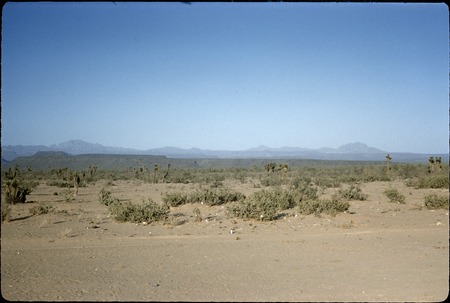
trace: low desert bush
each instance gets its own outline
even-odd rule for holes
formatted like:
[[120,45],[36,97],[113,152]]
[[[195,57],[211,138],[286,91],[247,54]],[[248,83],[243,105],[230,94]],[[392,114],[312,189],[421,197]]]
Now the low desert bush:
[[279,188],[272,190],[263,190],[256,192],[251,196],[249,198],[263,205],[269,205],[273,204],[273,208],[277,210],[283,210],[292,208],[296,205],[296,201],[292,191],[284,190]]
[[53,206],[47,204],[43,204],[39,203],[29,209],[29,213],[32,215],[40,215],[49,213],[53,211],[54,210]]
[[333,178],[329,178],[323,177],[322,178],[318,178],[315,180],[315,184],[323,188],[338,188],[341,186],[341,182],[340,181]]
[[73,185],[73,182],[71,182],[63,180],[50,180],[45,183],[49,186],[55,186],[61,188],[67,188]]
[[367,199],[368,195],[363,193],[359,185],[352,184],[348,189],[340,189],[337,194],[339,198],[341,198],[345,200],[358,200],[363,201]]
[[338,212],[347,210],[349,206],[348,202],[344,202],[336,200],[329,201],[325,200],[318,200],[317,192],[317,188],[303,184],[298,188],[288,190],[284,190],[279,188],[272,190],[263,190],[256,192],[247,198],[236,203],[231,204],[227,209],[228,214],[233,217],[237,217],[245,219],[254,219],[262,221],[267,221],[274,220],[279,217],[279,211],[293,208],[297,206],[301,213],[305,214],[327,212],[325,213],[334,214]]
[[233,217],[237,217],[245,219],[254,219],[262,221],[269,221],[275,219],[279,211],[291,208],[295,206],[300,195],[294,196],[293,191],[283,190],[279,188],[273,190],[262,190],[254,193],[248,197],[236,203],[231,204],[227,209],[228,214]]
[[109,209],[115,220],[119,222],[127,222],[138,223],[145,222],[150,223],[156,221],[162,220],[167,218],[169,213],[169,209],[167,205],[159,205],[150,199],[148,199],[148,202],[142,201],[142,204],[134,204],[129,201],[125,202],[121,202],[117,200],[109,204]]
[[241,200],[245,198],[243,194],[239,192],[235,192],[228,189],[215,189],[217,190],[209,189],[205,189],[203,190],[198,190],[195,192],[190,194],[188,198],[190,203],[203,203],[209,206],[226,204],[227,203]]
[[387,196],[391,203],[396,203],[405,204],[405,196],[402,194],[396,189],[392,188],[389,188],[384,191],[384,194]]
[[119,199],[112,196],[110,190],[109,192],[106,188],[102,188],[99,193],[98,195],[99,201],[102,204],[108,206],[114,203],[119,202]]
[[291,192],[296,198],[297,203],[303,200],[314,200],[318,198],[318,188],[315,186],[313,186],[309,183],[299,183]]
[[278,210],[276,204],[268,201],[259,201],[249,198],[236,203],[233,203],[227,207],[228,214],[232,217],[236,217],[246,219],[254,219],[262,221],[267,221],[274,220]]
[[267,187],[272,186],[279,186],[283,184],[283,180],[276,176],[272,175],[268,176],[266,176],[261,178],[260,180],[260,184],[263,186]]
[[64,199],[65,202],[70,202],[75,200],[75,196],[73,192],[68,188],[67,188],[63,190],[60,194]]
[[349,209],[350,205],[348,201],[343,201],[334,196],[332,199],[307,200],[301,202],[298,206],[298,210],[300,214],[306,215],[313,214],[317,215],[323,213],[325,213],[334,216],[338,213],[347,211]]
[[167,204],[159,205],[150,199],[146,202],[144,201],[140,204],[134,204],[129,201],[125,202],[121,202],[118,198],[112,196],[110,191],[104,188],[102,188],[98,195],[100,203],[104,205],[108,206],[110,213],[113,215],[115,220],[121,222],[135,222],[133,223],[145,222],[149,223],[154,221],[158,221],[167,218],[169,211]]
[[22,182],[22,180],[14,178],[15,179],[10,179],[5,181],[3,185],[3,188],[5,192],[5,200],[7,204],[24,203],[26,202],[26,196],[30,194],[32,192],[31,188],[26,185]]
[[173,207],[182,206],[180,205],[188,204],[188,194],[180,193],[181,192],[177,192],[173,193],[164,193],[162,197],[163,202],[167,205]]
[[449,207],[449,197],[439,196],[436,194],[431,194],[426,196],[425,197],[425,206],[430,209],[440,209],[438,208],[448,209]]
[[414,187],[415,189],[426,188],[449,188],[449,177],[447,176],[428,176],[430,177],[425,177],[414,179],[408,179],[405,181],[405,185],[409,187]]
[[166,203],[168,206],[175,207],[185,204],[192,203],[201,203],[212,206],[215,205],[220,205],[244,199],[246,196],[239,192],[232,191],[228,189],[219,188],[219,189],[208,189],[198,190],[189,194],[177,192],[173,193],[165,193],[162,198],[164,203]]
[[202,217],[200,209],[197,207],[196,206],[193,210],[193,213],[195,218],[195,222],[200,222],[202,221]]

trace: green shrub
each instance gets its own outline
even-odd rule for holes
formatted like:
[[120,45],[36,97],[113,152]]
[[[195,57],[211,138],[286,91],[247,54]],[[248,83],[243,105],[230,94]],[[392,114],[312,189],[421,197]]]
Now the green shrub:
[[424,177],[416,179],[408,179],[405,181],[405,185],[409,187],[414,187],[415,189],[428,188],[449,188],[449,177],[447,176],[430,176],[428,177]]
[[231,204],[227,208],[228,213],[233,217],[236,217],[246,219],[254,219],[262,221],[269,221],[274,219],[277,213],[277,208],[276,204],[268,201],[259,201],[249,198],[236,203]]
[[389,199],[391,203],[398,203],[405,204],[405,196],[402,194],[396,189],[392,188],[389,188],[384,191],[384,193]]
[[291,192],[296,199],[297,203],[303,200],[314,200],[318,198],[318,188],[314,186],[309,185],[309,183],[299,183]]
[[109,205],[109,209],[115,220],[122,222],[129,222],[136,223],[145,222],[149,223],[165,219],[168,217],[169,210],[167,205],[159,205],[150,199],[148,199],[148,202],[142,201],[142,204],[134,204],[129,201],[125,202],[121,202],[117,200]]
[[63,180],[51,180],[46,183],[49,186],[55,186],[61,188],[67,188],[72,186],[73,184],[73,182],[71,182]]
[[276,218],[278,211],[288,209],[294,207],[296,204],[296,200],[291,191],[279,189],[273,190],[263,190],[256,192],[247,198],[231,205],[226,209],[231,216],[246,219],[254,219],[262,221],[268,221],[273,220]]
[[102,204],[108,206],[112,204],[112,203],[119,202],[119,199],[116,198],[112,196],[110,190],[109,192],[106,188],[102,188],[99,193],[98,195],[99,201]]
[[341,186],[341,185],[340,181],[333,178],[329,178],[323,177],[315,180],[315,184],[323,188],[337,188]]
[[198,190],[190,195],[189,198],[190,203],[197,203],[195,202],[203,203],[210,206],[216,205],[220,205],[231,202],[238,201],[245,198],[245,197],[242,193],[236,192],[226,189],[218,189],[214,190],[210,189],[206,189],[204,190]]
[[201,222],[202,220],[201,212],[199,208],[197,207],[196,206],[193,210],[193,213],[195,218],[195,222]]
[[438,208],[448,209],[449,207],[449,197],[439,196],[436,194],[431,194],[426,196],[425,197],[425,206],[430,209],[440,209]]
[[31,188],[30,188],[24,184],[23,184],[22,180],[18,179],[11,179],[6,181],[3,185],[3,187],[5,191],[5,200],[7,204],[24,203],[26,202],[26,196],[30,194],[32,192]]
[[291,185],[291,187],[296,189],[302,187],[307,187],[311,184],[312,180],[311,178],[307,177],[296,177],[292,180]]
[[340,198],[347,200],[358,200],[363,201],[367,199],[368,198],[368,194],[363,194],[361,189],[359,185],[356,185],[352,184],[348,189],[340,189],[337,194]]
[[269,175],[269,176],[262,177],[260,180],[261,185],[266,187],[273,186],[279,186],[283,184],[283,180],[277,176],[273,175]]
[[202,203],[210,206],[217,205],[221,205],[227,203],[241,200],[246,197],[241,193],[232,191],[228,189],[221,189],[209,189],[197,190],[193,193],[187,194],[177,192],[175,193],[165,193],[162,198],[165,203],[169,206],[176,207],[184,204],[191,203]]
[[164,195],[162,197],[163,202],[167,205],[172,207],[176,207],[181,205],[189,203],[188,200],[188,196],[187,194],[179,193],[164,193]]
[[331,199],[307,200],[303,201],[298,205],[298,209],[299,213],[304,215],[325,213],[334,216],[338,213],[347,211],[349,209],[350,205],[348,201],[343,201],[335,197]]
[[298,182],[297,188],[289,190],[276,189],[271,191],[263,190],[256,192],[246,199],[231,205],[226,209],[231,216],[247,219],[255,219],[263,221],[273,220],[277,218],[279,211],[292,208],[296,206],[301,214],[313,214],[326,213],[331,215],[335,215],[339,212],[347,211],[350,206],[348,202],[342,201],[336,198],[329,200],[318,200],[317,192],[317,188],[309,185],[304,182]]
[[273,207],[277,210],[282,210],[289,209],[295,206],[296,202],[291,192],[286,190],[278,189],[273,190],[263,190],[256,192],[248,198],[267,206],[273,203]]

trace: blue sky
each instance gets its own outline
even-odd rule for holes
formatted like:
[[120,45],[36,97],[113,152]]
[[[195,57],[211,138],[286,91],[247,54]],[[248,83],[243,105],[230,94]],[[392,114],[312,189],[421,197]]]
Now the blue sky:
[[145,149],[167,146],[190,148],[241,150],[262,145],[273,147],[285,146],[311,148],[334,147],[357,141],[392,152],[446,153],[449,145],[449,49],[448,8],[445,4],[317,3],[156,3],[42,3],[7,3],[3,8],[2,39],[2,145],[51,145],[74,139],[111,146]]

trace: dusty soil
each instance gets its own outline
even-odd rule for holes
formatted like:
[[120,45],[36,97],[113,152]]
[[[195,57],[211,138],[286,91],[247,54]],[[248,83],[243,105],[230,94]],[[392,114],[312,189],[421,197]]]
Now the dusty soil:
[[[109,215],[107,207],[99,203],[97,195],[107,181],[81,188],[75,201],[65,203],[60,188],[43,185],[38,186],[28,198],[35,203],[12,205],[11,220],[1,225],[1,289],[3,298],[14,301],[109,301],[113,300],[140,301],[441,301],[447,299],[449,287],[449,224],[448,210],[429,210],[423,206],[425,194],[436,193],[447,196],[449,190],[435,189],[418,190],[406,187],[402,182],[374,182],[361,185],[364,193],[370,195],[366,201],[352,201],[349,212],[332,216],[295,215],[295,209],[278,221],[266,223],[228,218],[223,206],[189,205],[171,209],[169,221],[149,224],[117,223]],[[139,201],[145,198],[161,201],[161,193],[171,191],[190,191],[200,186],[196,184],[147,184],[137,181],[116,181],[108,189],[121,200]],[[391,204],[382,192],[391,185],[406,195],[406,204]],[[44,215],[30,216],[29,209],[39,201],[54,205],[55,211]],[[227,182],[226,186],[248,194],[256,190],[251,183]],[[194,222],[193,207],[200,207],[203,222]],[[337,189],[327,189],[323,196],[330,196]]]

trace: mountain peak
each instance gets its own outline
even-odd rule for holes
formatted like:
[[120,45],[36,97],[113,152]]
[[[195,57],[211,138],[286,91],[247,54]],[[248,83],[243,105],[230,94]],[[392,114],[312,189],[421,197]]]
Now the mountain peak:
[[349,143],[341,146],[337,148],[338,151],[344,153],[385,153],[385,152],[376,148],[367,146],[366,144],[360,142],[357,142],[353,143]]
[[185,149],[171,146],[151,149],[144,151],[127,148],[102,146],[104,145],[89,143],[78,139],[76,140],[70,140],[59,144],[55,144],[49,147],[45,146],[2,146],[2,156],[5,160],[10,161],[17,157],[24,156],[30,156],[40,151],[60,151],[71,155],[88,154],[117,154],[162,155],[174,158],[297,158],[320,159],[345,159],[343,160],[370,159],[380,161],[384,160],[386,152],[359,142],[351,143],[343,145],[336,149],[332,148],[310,149],[305,148],[284,146],[279,148],[274,148],[263,145],[245,150],[238,151],[216,150],[207,150],[196,148]]

